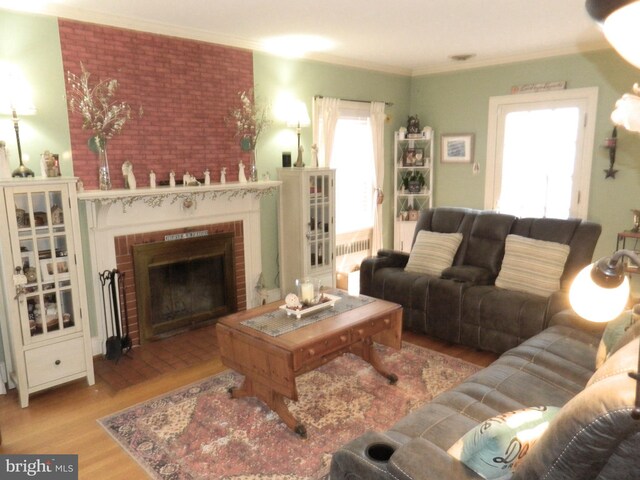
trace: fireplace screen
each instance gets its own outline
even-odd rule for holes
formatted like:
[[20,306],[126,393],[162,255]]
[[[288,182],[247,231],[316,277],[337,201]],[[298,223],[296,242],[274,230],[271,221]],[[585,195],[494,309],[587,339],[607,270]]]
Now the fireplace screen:
[[133,249],[139,323],[142,341],[156,338],[197,325],[236,311],[235,278],[232,233],[223,233],[204,237],[137,245]]

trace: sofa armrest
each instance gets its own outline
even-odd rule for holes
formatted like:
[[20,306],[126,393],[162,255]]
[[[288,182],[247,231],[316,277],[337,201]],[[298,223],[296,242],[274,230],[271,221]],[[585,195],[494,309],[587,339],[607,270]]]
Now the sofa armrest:
[[373,279],[376,272],[383,268],[404,268],[408,261],[410,255],[404,252],[387,249],[382,249],[378,251],[377,256],[365,258],[361,263],[360,270],[360,293],[367,295],[373,295]]
[[449,279],[460,282],[471,283],[475,285],[492,285],[494,282],[496,277],[486,268],[467,265],[462,265],[458,266],[453,266],[445,269],[442,273],[442,278]]
[[561,311],[552,316],[549,322],[549,326],[558,325],[563,325],[578,329],[592,334],[596,336],[600,336],[606,327],[606,323],[599,323],[588,321],[581,317],[570,308]]
[[418,437],[412,439],[396,451],[390,459],[388,470],[396,479],[417,480],[445,480],[450,479],[463,480],[467,479],[472,480],[483,479],[479,475],[451,456],[447,452],[426,439]]

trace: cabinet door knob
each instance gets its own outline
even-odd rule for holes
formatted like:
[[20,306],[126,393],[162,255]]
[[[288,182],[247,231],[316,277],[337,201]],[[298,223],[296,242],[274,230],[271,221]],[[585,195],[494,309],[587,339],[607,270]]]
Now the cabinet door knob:
[[57,359],[59,360],[57,360],[54,362],[56,366],[60,365],[61,364],[61,360]]

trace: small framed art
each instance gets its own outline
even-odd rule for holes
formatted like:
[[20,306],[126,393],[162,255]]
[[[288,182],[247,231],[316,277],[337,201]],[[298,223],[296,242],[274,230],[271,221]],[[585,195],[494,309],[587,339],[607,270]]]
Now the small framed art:
[[443,134],[441,137],[441,163],[469,163],[473,162],[474,134]]
[[407,167],[420,167],[425,166],[424,148],[406,148],[403,153],[403,159],[402,166]]

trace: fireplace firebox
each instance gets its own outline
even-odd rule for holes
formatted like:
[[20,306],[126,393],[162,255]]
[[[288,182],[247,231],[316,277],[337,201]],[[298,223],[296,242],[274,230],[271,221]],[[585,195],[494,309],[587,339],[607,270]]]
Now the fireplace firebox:
[[136,289],[138,298],[137,305],[141,342],[158,339],[177,332],[204,324],[224,315],[237,311],[236,285],[234,261],[234,242],[233,233],[224,232],[200,237],[133,245],[133,258]]

